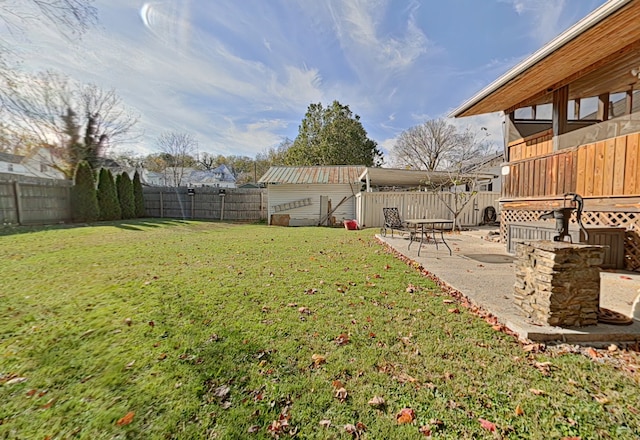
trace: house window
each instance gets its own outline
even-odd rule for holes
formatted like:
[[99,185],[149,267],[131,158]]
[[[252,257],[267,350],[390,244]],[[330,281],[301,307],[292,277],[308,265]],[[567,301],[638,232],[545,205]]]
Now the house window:
[[40,172],[46,173],[48,170],[48,169],[47,165],[43,164],[40,164]]
[[8,170],[9,172],[13,172],[14,170],[13,164],[8,164]]

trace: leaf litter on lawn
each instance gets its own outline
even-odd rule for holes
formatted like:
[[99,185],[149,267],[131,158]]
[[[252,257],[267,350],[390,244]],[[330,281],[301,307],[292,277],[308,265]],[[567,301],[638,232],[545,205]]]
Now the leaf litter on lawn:
[[[70,433],[81,423],[85,437],[141,436],[142,428],[147,438],[235,438],[296,435],[302,438],[345,437],[344,426],[353,425],[359,438],[410,438],[432,432],[446,438],[473,438],[495,434],[480,426],[479,417],[496,425],[495,435],[517,437],[520,432],[535,438],[572,436],[624,438],[622,428],[640,431],[640,417],[633,399],[640,392],[633,375],[577,353],[554,354],[539,347],[526,351],[510,335],[493,331],[490,317],[477,318],[461,298],[442,293],[418,266],[403,264],[373,240],[373,230],[346,232],[327,228],[275,228],[257,225],[169,221],[135,232],[109,224],[3,237],[0,264],[4,279],[0,332],[7,336],[2,367],[29,381],[0,387],[1,414],[16,414],[2,426],[25,433],[27,438],[45,438],[54,425]],[[55,389],[56,404],[45,410],[32,411],[35,396],[26,396],[28,389]],[[415,420],[400,425],[396,416],[404,407],[415,411]],[[115,422],[134,409],[136,416],[129,425],[117,426]],[[19,260],[1,259],[7,248],[26,256]],[[534,363],[552,362],[551,375],[543,375]],[[103,329],[83,338],[69,338],[89,328]],[[375,407],[369,404],[373,396],[384,396],[385,406]],[[348,391],[346,400],[334,397],[340,387]],[[597,360],[623,355],[609,350]],[[25,298],[25,292],[42,291],[42,295]],[[561,407],[566,417],[557,420],[556,409]],[[54,251],[63,240],[64,255]],[[526,412],[518,416],[514,401]],[[436,432],[432,418],[442,422]],[[18,309],[31,313],[14,316]],[[529,389],[546,391],[537,395]]]

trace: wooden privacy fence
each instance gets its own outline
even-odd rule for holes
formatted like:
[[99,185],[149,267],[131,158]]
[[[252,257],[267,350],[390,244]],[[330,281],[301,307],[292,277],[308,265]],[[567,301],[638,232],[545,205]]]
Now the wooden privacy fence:
[[[186,187],[143,187],[146,215],[150,217],[191,219],[205,219],[231,221],[255,221],[266,219],[267,193],[265,189],[250,189],[228,188],[224,189],[207,187],[194,188],[191,195]],[[220,192],[224,190],[224,196]]]
[[6,173],[0,173],[0,219],[4,225],[30,225],[51,224],[67,222],[71,219],[70,194],[70,189],[73,185],[71,181],[30,177]]
[[[437,194],[426,192],[361,192],[356,195],[356,214],[358,223],[362,227],[379,227],[384,224],[383,207],[398,207],[402,219],[417,218],[438,218],[453,219],[453,214],[447,208],[443,199],[453,208],[454,193],[444,192]],[[495,192],[479,192],[474,195],[470,193],[464,193],[473,198],[465,207],[459,216],[460,225],[470,226],[482,224],[483,219],[483,212],[486,207],[491,206],[498,212],[499,206],[498,200],[501,194]]]
[[640,194],[640,133],[633,133],[548,154],[538,157],[521,160],[510,164],[510,171],[503,181],[503,196],[508,199],[515,198],[537,197],[561,195],[568,192],[576,192],[586,197],[611,196],[624,196]]

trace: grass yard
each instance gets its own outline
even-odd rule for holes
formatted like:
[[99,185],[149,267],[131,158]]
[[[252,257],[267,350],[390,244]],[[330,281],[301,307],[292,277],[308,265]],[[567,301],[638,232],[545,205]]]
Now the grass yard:
[[579,354],[530,351],[458,305],[414,269],[391,256],[373,237],[375,230],[355,231],[321,228],[291,228],[161,220],[150,220],[83,227],[54,227],[0,236],[0,439],[266,439],[270,438],[345,439],[473,438],[582,438],[637,439],[640,431],[640,376]]

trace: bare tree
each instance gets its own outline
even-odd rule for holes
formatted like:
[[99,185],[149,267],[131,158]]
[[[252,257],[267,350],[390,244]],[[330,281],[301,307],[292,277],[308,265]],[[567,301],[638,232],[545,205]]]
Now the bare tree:
[[34,75],[17,75],[0,79],[5,92],[0,95],[3,106],[3,110],[8,122],[6,127],[14,137],[25,136],[32,140],[30,149],[20,153],[25,154],[32,154],[42,147],[49,151],[50,166],[61,171],[71,178],[77,163],[85,159],[95,166],[97,158],[102,156],[109,147],[136,139],[139,135],[133,130],[139,118],[131,110],[127,109],[114,90],[103,90],[92,84],[87,85],[78,83],[65,76],[50,72],[45,72]]
[[11,34],[26,33],[25,27],[30,24],[54,25],[62,35],[69,37],[73,35],[79,35],[87,31],[89,27],[97,23],[97,10],[93,5],[93,0],[0,0],[0,21]]
[[181,132],[164,132],[158,138],[156,143],[158,147],[164,154],[162,155],[167,165],[165,172],[171,179],[173,186],[181,186],[185,173],[185,169],[195,164],[194,158],[198,145],[197,139],[192,134]]
[[400,134],[392,151],[392,158],[395,165],[403,168],[418,169],[431,171],[449,168],[463,162],[466,158],[476,156],[482,152],[485,144],[476,142],[476,135],[469,129],[460,132],[456,127],[445,119],[441,118],[427,121],[422,124],[409,128]]
[[[450,145],[450,149],[442,150],[439,163],[447,167],[438,174],[438,181],[433,181],[428,179],[424,182],[440,200],[451,213],[454,219],[454,228],[462,229],[459,223],[459,216],[465,208],[476,196],[480,173],[480,169],[474,166],[478,159],[487,155],[490,146],[487,140],[488,134],[484,128],[478,133],[468,128],[459,133],[453,126],[453,135],[447,133],[447,142],[442,144]],[[451,125],[445,131],[450,131]],[[449,136],[456,138],[450,140]]]

